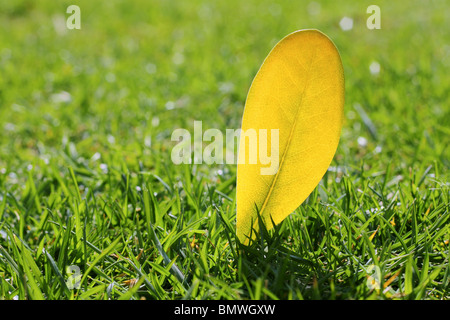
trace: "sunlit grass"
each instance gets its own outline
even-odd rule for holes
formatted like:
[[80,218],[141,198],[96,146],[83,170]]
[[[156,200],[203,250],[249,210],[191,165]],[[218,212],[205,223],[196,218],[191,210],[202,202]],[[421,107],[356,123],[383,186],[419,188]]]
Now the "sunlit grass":
[[[381,0],[382,30],[368,30],[365,25],[367,3],[318,2],[312,6],[300,2],[240,1],[201,2],[163,1],[109,2],[102,4],[81,0],[82,30],[70,31],[64,29],[65,10],[71,2],[38,1],[1,2],[0,6],[0,128],[4,131],[0,136],[0,299],[419,299],[449,299],[449,289],[449,126],[449,39],[444,17],[449,5],[444,1],[416,5],[420,10],[408,10],[401,4]],[[339,49],[345,69],[346,87],[345,121],[339,148],[326,176],[304,204],[274,230],[262,233],[260,239],[248,249],[240,246],[235,235],[235,167],[231,165],[176,166],[170,161],[171,133],[175,128],[193,129],[193,120],[203,120],[205,128],[239,128],[247,91],[260,64],[273,45],[286,34],[302,28],[318,28],[331,37]],[[80,268],[80,288],[70,288],[68,266]],[[353,29],[344,32],[338,25],[343,16],[353,17]],[[370,72],[374,61],[379,65],[379,73]]]

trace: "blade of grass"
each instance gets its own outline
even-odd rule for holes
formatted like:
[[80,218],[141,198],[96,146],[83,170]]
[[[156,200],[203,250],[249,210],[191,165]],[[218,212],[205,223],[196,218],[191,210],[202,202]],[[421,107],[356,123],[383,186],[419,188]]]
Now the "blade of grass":
[[105,249],[98,255],[97,256],[92,263],[88,264],[89,266],[87,270],[85,271],[81,280],[80,283],[83,284],[86,280],[90,272],[94,267],[96,264],[100,262],[103,258],[111,253],[122,239],[118,237]]
[[50,263],[51,268],[52,268],[55,273],[60,284],[63,290],[67,297],[71,297],[71,293],[67,286],[63,276],[56,263],[53,258],[48,251],[44,248],[43,251],[44,254],[47,258]]

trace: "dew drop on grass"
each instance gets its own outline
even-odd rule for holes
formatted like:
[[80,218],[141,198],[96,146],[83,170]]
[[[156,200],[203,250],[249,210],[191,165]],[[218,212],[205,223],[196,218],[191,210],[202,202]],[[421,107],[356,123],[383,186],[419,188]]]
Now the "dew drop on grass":
[[153,127],[155,127],[159,126],[160,122],[160,121],[159,117],[155,116],[156,117],[153,117],[151,122]]
[[368,142],[366,138],[362,137],[358,137],[357,142],[358,142],[358,146],[362,148],[366,147]]
[[342,30],[345,31],[351,30],[353,27],[353,19],[348,17],[344,17],[340,20],[339,24]]
[[61,36],[66,34],[68,30],[67,28],[65,16],[61,14],[57,14],[52,17],[52,21],[54,30],[56,33],[57,34]]
[[96,161],[100,159],[101,158],[101,154],[98,152],[96,152],[91,158],[92,161]]
[[219,91],[223,94],[228,94],[232,92],[233,92],[234,88],[234,84],[231,82],[224,82],[219,85]]
[[110,135],[107,136],[107,141],[111,144],[115,144],[116,141],[114,136]]
[[146,136],[144,140],[144,144],[147,148],[151,148],[152,141],[151,136]]
[[175,107],[175,103],[172,101],[168,101],[165,105],[166,110],[173,110]]
[[12,181],[10,182],[13,183],[13,184],[18,182],[18,177],[16,173],[15,172],[11,172],[8,174],[8,178]]
[[378,62],[374,61],[370,64],[369,69],[371,74],[374,75],[378,75],[380,72],[380,64]]
[[10,123],[6,123],[4,126],[4,130],[6,131],[13,132],[15,131],[16,127],[14,124]]
[[51,95],[51,101],[54,103],[68,103],[72,101],[72,97],[70,93],[65,91],[62,91]]
[[100,164],[99,168],[100,166],[100,168],[103,172],[104,173],[108,173],[108,166],[106,164],[102,163],[103,164]]

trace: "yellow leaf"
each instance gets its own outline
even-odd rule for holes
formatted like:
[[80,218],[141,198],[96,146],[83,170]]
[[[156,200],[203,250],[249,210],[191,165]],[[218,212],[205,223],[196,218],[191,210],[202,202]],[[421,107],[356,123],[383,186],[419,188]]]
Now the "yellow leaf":
[[[319,183],[334,157],[339,141],[343,118],[344,94],[344,74],[339,52],[331,40],[318,30],[301,30],[288,35],[275,46],[264,61],[253,82],[248,94],[243,115],[237,171],[237,235],[241,242],[248,245],[250,238],[255,238],[255,233],[251,230],[259,231],[256,206],[267,229],[273,228],[273,223],[278,224],[296,209],[309,195]],[[273,153],[277,156],[278,168],[272,174],[262,171],[268,168],[267,162],[260,159],[252,164],[249,155],[256,150],[248,135],[243,134],[251,130],[258,132],[260,152],[262,139],[268,140],[267,155]],[[278,128],[278,147],[274,152],[272,143],[277,142],[270,133]],[[262,134],[260,129],[266,129],[268,134]]]
[[401,269],[398,270],[398,271],[385,282],[384,281],[383,288],[387,288],[400,274],[401,273]]
[[369,240],[372,241],[377,232],[379,228],[379,225],[376,230],[373,232],[371,236],[369,236]]
[[390,222],[391,225],[394,226],[396,225],[394,216]]

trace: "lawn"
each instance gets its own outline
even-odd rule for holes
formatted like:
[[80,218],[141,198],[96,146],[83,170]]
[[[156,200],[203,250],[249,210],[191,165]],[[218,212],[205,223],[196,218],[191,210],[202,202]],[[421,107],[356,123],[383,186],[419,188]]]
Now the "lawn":
[[[448,1],[376,1],[381,10],[381,29],[367,29],[369,1],[189,1],[49,1],[16,0],[0,2],[0,240],[0,299],[89,299],[98,300],[135,299],[160,300],[189,299],[450,299],[450,257],[449,168],[450,160],[450,37],[447,18],[450,7]],[[272,47],[284,36],[298,29],[317,28],[329,36],[340,51],[345,73],[345,117],[339,147],[328,171],[308,199],[275,229],[261,232],[259,240],[250,247],[243,247],[236,238],[236,165],[175,164],[171,161],[172,133],[177,128],[193,129],[194,121],[203,121],[203,129],[239,129],[247,93],[255,74]],[[68,30],[66,8],[73,3],[81,8],[81,30]],[[340,23],[345,16],[353,20],[352,28],[345,31]]]

